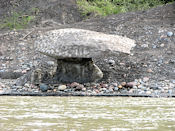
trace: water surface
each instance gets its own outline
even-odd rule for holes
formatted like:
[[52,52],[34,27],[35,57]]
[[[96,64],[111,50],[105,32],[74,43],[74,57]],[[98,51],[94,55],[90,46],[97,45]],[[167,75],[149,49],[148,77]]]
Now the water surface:
[[119,131],[123,130],[127,131],[134,130],[158,130],[160,131],[175,130],[175,99],[171,98],[135,98],[113,97],[14,97],[0,96],[0,128],[2,131],[13,130],[19,131],[22,130],[29,130],[36,131],[45,130],[72,131]]

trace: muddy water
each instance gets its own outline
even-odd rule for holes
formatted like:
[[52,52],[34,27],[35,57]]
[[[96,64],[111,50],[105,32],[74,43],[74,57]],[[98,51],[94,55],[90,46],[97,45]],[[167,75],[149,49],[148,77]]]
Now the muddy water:
[[99,98],[95,97],[12,97],[0,96],[0,131],[14,130],[18,131],[23,130],[31,130],[36,131],[45,130],[72,131],[114,131],[123,130],[127,131],[132,130],[158,130],[160,131],[175,130],[175,99],[169,98],[138,98],[102,97]]

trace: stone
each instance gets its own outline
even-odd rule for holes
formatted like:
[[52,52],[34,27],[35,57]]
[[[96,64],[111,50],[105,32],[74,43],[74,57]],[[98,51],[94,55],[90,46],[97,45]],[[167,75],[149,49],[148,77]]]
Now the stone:
[[94,64],[91,58],[64,58],[66,59],[61,59],[57,60],[57,65],[56,75],[55,79],[57,79],[57,81],[67,83],[76,82],[80,83],[95,82],[99,81],[103,76],[103,74],[101,70]]
[[30,85],[29,83],[25,83],[24,85],[27,89],[28,87],[29,89]]
[[144,48],[148,48],[149,47],[148,44],[142,44],[141,47]]
[[64,58],[91,58],[95,56],[101,56],[101,54],[106,52],[107,51],[116,51],[130,54],[130,50],[135,46],[135,41],[126,37],[124,37],[116,35],[111,35],[93,31],[81,29],[70,28],[66,28],[66,29],[53,30],[42,33],[35,42],[35,46],[38,51],[49,56],[54,57],[57,59]]
[[52,66],[56,63],[53,61],[48,61],[47,64],[51,66]]
[[81,84],[79,84],[75,89],[75,91],[80,91],[85,87]]
[[86,90],[85,86],[83,89],[82,87],[82,91],[86,91]]
[[118,87],[119,89],[123,88],[122,85],[119,85]]
[[117,83],[113,83],[111,84],[115,87],[118,87],[118,84]]
[[143,80],[145,82],[149,81],[149,78],[148,77],[144,77]]
[[48,92],[46,91],[50,88],[45,84],[41,83],[39,87],[42,92]]
[[164,47],[165,45],[166,44],[161,44],[160,47]]
[[88,30],[69,28],[66,29],[52,30],[40,34],[34,45],[35,45],[36,50],[44,54],[53,58],[57,59],[57,70],[56,79],[60,82],[70,83],[75,81],[80,83],[95,82],[99,81],[103,76],[103,74],[101,70],[93,63],[92,58],[96,56],[100,56],[101,57],[107,53],[105,52],[110,52],[114,53],[119,52],[130,54],[130,50],[134,47],[135,47],[135,41],[131,39],[124,37],[116,35],[111,35],[97,32]]
[[68,87],[65,85],[60,85],[58,88],[58,90],[63,91]]
[[162,88],[165,90],[167,90],[170,89],[166,86]]
[[114,66],[115,65],[115,61],[111,59],[107,62],[111,65]]
[[80,85],[78,84],[80,83],[74,82],[73,83],[72,82],[70,86],[71,88],[75,88]]
[[118,87],[114,87],[114,91],[118,91],[120,89]]
[[125,85],[128,87],[132,88],[132,87],[137,85],[137,82],[132,81],[134,82],[129,82]]
[[146,91],[146,93],[147,95],[151,95],[151,91]]
[[148,69],[147,72],[149,73],[153,73],[152,69]]
[[167,32],[167,36],[169,37],[173,36],[173,32]]
[[125,87],[123,86],[126,86],[126,82],[122,82],[121,85],[121,86]]

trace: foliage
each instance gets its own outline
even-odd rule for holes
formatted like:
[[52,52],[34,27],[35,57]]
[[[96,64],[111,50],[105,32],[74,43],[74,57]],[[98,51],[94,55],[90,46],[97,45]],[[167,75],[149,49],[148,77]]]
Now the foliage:
[[26,27],[29,23],[31,21],[34,19],[34,16],[22,15],[19,13],[14,12],[12,15],[13,16],[7,17],[4,19],[4,23],[0,26],[0,28],[4,28],[15,29],[22,29]]
[[94,13],[96,15],[105,16],[107,15],[120,13],[125,12],[140,10],[144,10],[149,8],[154,7],[158,5],[164,4],[166,2],[163,0],[77,0],[77,3],[81,10],[83,15],[86,16],[91,13]]
[[28,11],[30,15],[27,15],[23,13],[19,12],[18,13],[16,12],[11,12],[11,15],[9,16],[4,18],[3,22],[1,22],[0,27],[0,29],[4,28],[13,29],[24,29],[29,23],[35,19],[35,15],[37,15],[39,13],[39,9],[37,8],[32,8],[31,11]]

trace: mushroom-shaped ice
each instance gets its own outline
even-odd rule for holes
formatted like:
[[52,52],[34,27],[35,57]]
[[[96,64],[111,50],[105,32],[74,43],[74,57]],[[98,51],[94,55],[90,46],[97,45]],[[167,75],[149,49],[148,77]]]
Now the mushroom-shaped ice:
[[91,82],[96,81],[102,78],[103,74],[101,70],[93,63],[92,58],[96,56],[100,56],[109,51],[116,52],[121,52],[125,53],[130,54],[130,50],[135,46],[135,41],[126,37],[124,37],[116,35],[111,35],[98,32],[81,29],[69,28],[65,28],[67,29],[61,29],[48,31],[40,35],[40,36],[35,42],[35,44],[36,50],[46,55],[54,58],[57,59],[58,63],[57,72],[56,77],[57,75],[57,80],[63,82],[74,82],[74,81],[82,83],[87,82]]

